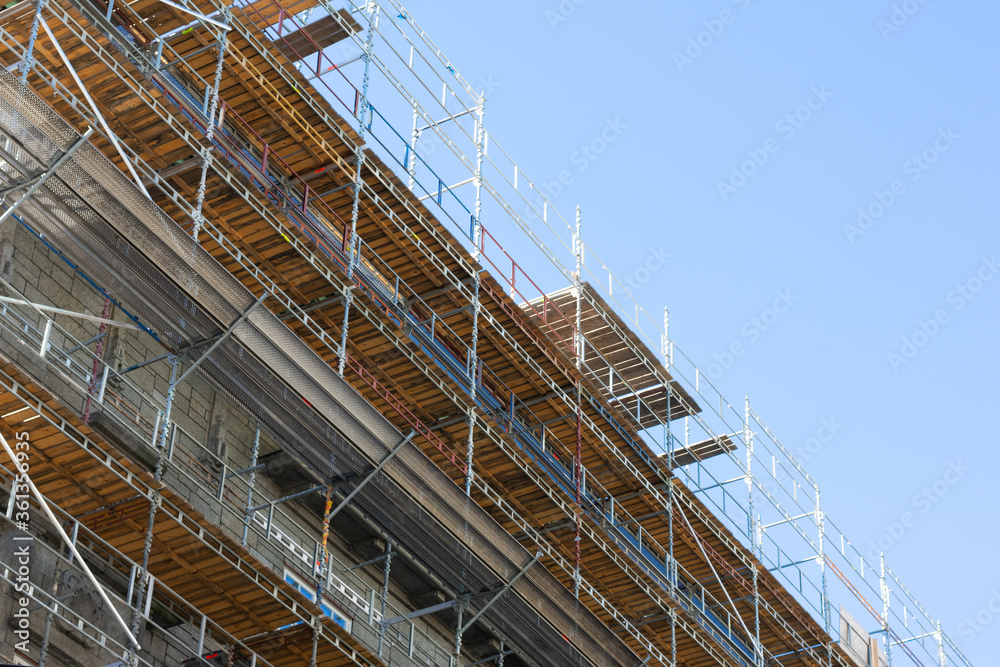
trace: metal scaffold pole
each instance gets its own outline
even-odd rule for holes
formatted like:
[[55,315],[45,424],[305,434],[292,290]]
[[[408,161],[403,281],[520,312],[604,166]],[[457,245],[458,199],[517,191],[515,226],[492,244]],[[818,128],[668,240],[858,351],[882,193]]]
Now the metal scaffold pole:
[[[471,346],[467,363],[467,373],[470,378],[470,395],[471,401],[468,411],[468,442],[467,440],[465,491],[466,495],[471,497],[471,489],[473,476],[474,432],[476,421],[475,405],[478,381],[478,329],[480,310],[479,296],[480,288],[480,271],[474,267],[472,318]],[[486,135],[483,123],[485,112],[485,93],[482,93],[478,101],[475,132],[477,147],[476,173],[474,179],[476,197],[474,213],[472,217],[472,238],[474,246],[473,256],[478,262],[480,251],[481,236],[482,188],[482,170],[486,147]]]
[[943,634],[941,628],[941,621],[936,621],[936,629],[935,636],[938,647],[938,654],[940,667],[947,667],[947,659],[944,647],[943,638]]
[[[744,441],[746,445],[746,480],[748,491],[748,517],[747,534],[753,545],[752,552],[755,558],[757,557],[756,536],[754,517],[754,505],[752,463],[754,452],[754,444],[753,433],[750,426],[750,411],[749,398],[745,395],[744,436]],[[754,614],[754,650],[755,662],[762,666],[764,657],[760,637],[760,620],[759,571],[757,566],[754,562],[752,579]]]
[[244,514],[244,522],[241,539],[241,546],[247,546],[249,527],[254,515],[251,510],[253,506],[253,495],[256,482],[256,475],[258,463],[260,439],[260,425],[258,421],[255,425],[254,437],[252,447],[250,463],[250,471],[247,487],[247,499]]
[[[412,191],[416,185],[415,174],[417,162],[417,156],[416,147],[420,134],[418,127],[419,111],[415,100],[413,100],[413,123],[410,148],[409,153],[409,159],[406,166],[409,177],[408,187]],[[413,60],[415,49],[413,45],[410,46],[409,66],[412,71],[413,66]]]
[[[381,605],[380,610],[382,619],[385,619],[389,593],[391,566],[391,562],[394,552],[392,551],[391,544],[387,542],[384,556],[383,583],[381,594]],[[380,622],[378,632],[377,657],[383,659],[383,648],[386,625]]]
[[329,576],[329,562],[330,556],[328,546],[330,528],[331,516],[333,508],[333,498],[334,490],[332,484],[327,486],[325,498],[321,540],[320,558],[319,558],[316,589],[316,597],[318,606],[322,604],[324,590]]
[[35,9],[32,25],[30,30],[28,43],[25,50],[25,55],[21,65],[21,82],[27,84],[29,74],[34,65],[35,59],[33,53],[39,30],[42,11],[48,0],[36,0]]
[[828,637],[831,637],[831,642],[827,646],[827,666],[832,665],[832,634],[830,604],[828,594],[827,572],[825,552],[825,517],[821,508],[819,484],[814,483],[816,521],[818,529],[818,547],[819,563],[821,571],[821,601],[824,629]]
[[[216,65],[212,88],[206,91],[206,116],[208,120],[206,131],[206,140],[209,145],[202,148],[201,155],[201,172],[196,197],[194,225],[192,231],[192,237],[197,242],[199,232],[205,220],[203,210],[206,191],[207,175],[211,166],[214,153],[212,146],[216,122],[221,126],[224,119],[220,116],[217,122],[215,118],[218,111],[220,98],[219,93],[223,70],[224,59],[228,41],[228,34],[227,30],[222,30],[219,39]],[[229,7],[223,7],[221,18],[225,25],[229,25],[231,13]],[[156,64],[158,69],[161,65],[159,59]],[[159,43],[162,50],[163,37]]]
[[[479,270],[473,267],[474,273],[472,287],[472,341],[466,366],[471,388],[469,394],[471,401],[468,411],[469,435],[465,455],[465,495],[471,497],[472,491],[473,462],[472,457],[475,446],[474,438],[476,425],[476,391],[479,387],[479,357],[477,352],[479,345]],[[476,188],[476,206],[472,218],[472,241],[473,245],[472,256],[477,261],[482,240],[483,184],[483,160],[486,156],[486,130],[483,126],[483,119],[486,114],[486,99],[484,93],[479,96],[479,103],[476,108],[476,172],[473,181]],[[414,148],[416,145],[416,130],[414,130]]]
[[364,63],[364,75],[357,110],[359,125],[356,153],[356,164],[354,190],[352,203],[350,237],[343,239],[344,250],[349,249],[347,272],[347,290],[344,296],[344,309],[341,332],[340,353],[338,357],[338,374],[343,377],[346,363],[349,320],[353,297],[353,287],[354,274],[359,260],[360,246],[357,231],[361,193],[363,186],[364,151],[363,147],[367,126],[366,119],[371,116],[370,106],[368,102],[368,90],[370,78],[370,69],[374,35],[380,9],[376,3],[368,0],[365,10],[368,15],[368,25],[362,59]]
[[[122,148],[116,134],[112,132],[106,120],[87,89],[67,56],[44,20],[39,23],[45,32],[64,65],[79,89],[98,122],[104,130],[108,139],[115,147],[125,166],[131,175],[138,188],[145,194],[147,198],[151,198],[142,181],[136,172],[131,160]],[[91,133],[89,129],[86,137]]]
[[[575,525],[574,548],[575,554],[574,595],[579,599],[581,576],[581,533],[582,511],[582,397],[581,378],[577,378],[576,391],[576,426],[574,466],[575,494]],[[573,244],[576,263],[575,283],[576,283],[575,349],[576,367],[577,372],[582,375],[584,340],[582,329],[582,290],[583,244],[581,236],[581,226],[582,220],[580,207],[576,206],[576,224]]]
[[[668,532],[668,579],[672,582],[676,582],[676,572],[674,556],[674,485],[672,477],[667,485],[667,498],[668,510],[667,514]],[[664,425],[665,441],[664,450],[667,461],[667,469],[673,474],[675,459],[671,427],[673,390],[668,383],[667,388],[667,418]],[[664,367],[669,370],[671,359],[669,333],[669,313],[668,308],[664,306],[664,331],[662,339],[662,352],[664,360]],[[670,620],[671,646],[671,667],[676,667],[677,662],[676,653],[676,621],[673,611],[669,615]]]
[[[130,630],[133,636],[138,637],[143,613],[144,597],[152,596],[152,587],[149,581],[150,576],[148,568],[153,542],[156,515],[161,502],[160,493],[154,489],[150,492],[147,529],[144,539],[141,567],[137,573],[138,581]],[[173,402],[178,382],[177,373],[180,360],[179,355],[170,355],[171,371],[165,406],[158,424],[160,430],[157,436],[157,459],[155,467],[154,478],[158,481],[162,480],[163,470]],[[132,645],[129,651],[129,665],[133,667],[138,664],[137,645]]]
[[889,667],[892,665],[892,635],[889,626],[890,591],[886,579],[886,569],[884,553],[880,553],[880,593],[883,604],[882,622],[883,626],[886,654],[886,662]]
[[38,667],[44,667],[46,663],[50,639],[53,617],[59,603],[59,593],[60,581],[63,571],[62,561],[58,561],[54,571],[54,581],[52,587],[52,607],[46,613],[46,617],[42,643],[39,650]]

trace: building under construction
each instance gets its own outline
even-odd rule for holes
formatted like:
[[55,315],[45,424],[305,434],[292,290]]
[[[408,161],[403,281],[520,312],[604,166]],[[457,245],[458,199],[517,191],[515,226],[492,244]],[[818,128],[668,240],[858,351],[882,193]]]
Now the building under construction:
[[[666,315],[647,315],[581,238],[579,214],[564,218],[488,130],[486,92],[468,81],[396,0],[235,0],[13,0],[0,14],[0,436],[0,573],[7,584],[0,598],[0,661],[15,664],[107,666],[473,665],[774,666],[971,665],[879,555],[853,545],[822,510],[819,488],[748,403],[729,404],[668,336]],[[522,259],[505,250],[503,240],[531,251]]]

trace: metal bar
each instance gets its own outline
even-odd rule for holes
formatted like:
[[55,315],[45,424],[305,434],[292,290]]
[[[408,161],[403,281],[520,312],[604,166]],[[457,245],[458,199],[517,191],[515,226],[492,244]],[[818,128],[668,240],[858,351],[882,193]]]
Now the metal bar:
[[53,361],[55,362],[67,357],[75,352],[88,346],[102,339],[107,333],[99,333],[86,341],[78,344],[71,348],[61,351],[53,357]]
[[[40,311],[63,315],[108,325],[117,326],[130,329],[140,330],[140,328],[132,323],[122,322],[68,310],[15,298],[11,297],[0,296],[0,302],[3,302],[30,307]],[[99,337],[96,337],[81,345],[83,346],[95,341]],[[67,354],[79,348],[75,348],[64,354]],[[13,207],[6,210],[11,211]]]
[[224,23],[217,21],[199,13],[169,0],[158,0],[161,2],[193,16],[197,17],[199,21],[203,21],[228,31],[232,29],[232,27]]
[[43,177],[44,172],[41,172],[29,178],[22,179],[0,190],[0,200],[9,193],[24,187],[28,187],[37,182]]
[[145,366],[170,357],[172,353],[165,353],[165,354],[140,362],[128,368],[121,371],[116,371],[116,375],[120,377],[125,375],[135,370],[137,370]]
[[53,321],[51,318],[47,318],[41,343],[38,354],[43,358],[45,358],[49,345]]
[[247,319],[254,309],[264,301],[267,296],[266,293],[259,298],[239,316],[219,338],[213,343],[211,347],[200,356],[177,380],[177,385],[181,384],[188,375],[193,371],[224,342],[233,333],[235,329]]
[[771,523],[762,525],[761,528],[764,529],[778,525],[791,522],[796,521],[803,518],[810,517],[815,517],[815,512],[811,511],[794,517],[789,517],[785,519]]
[[[93,127],[88,127],[85,133],[72,143],[70,147],[57,159],[55,163],[39,176],[37,181],[33,183],[25,193],[13,204],[4,211],[0,216],[0,225],[12,216],[19,206],[29,199],[40,186],[60,168],[64,165],[67,160],[81,147],[85,144],[94,131]],[[4,297],[5,301],[20,301]],[[41,25],[45,26],[44,21]]]
[[[317,302],[308,305],[299,309],[302,314],[307,314],[319,308],[336,305],[344,299],[341,295],[333,298],[327,298]],[[294,317],[298,317],[296,311],[288,311],[278,316],[278,320],[286,321]]]
[[253,513],[251,509],[253,495],[256,479],[256,470],[259,451],[260,435],[260,429],[259,424],[256,424],[250,463],[250,477],[248,481],[247,498],[244,513],[244,522],[241,539],[241,545],[246,547],[248,536],[249,527]]
[[104,129],[109,140],[115,147],[137,185],[150,200],[151,198],[131,162],[120,145],[116,134],[112,131],[75,70],[45,21],[41,21],[41,25],[60,56],[64,64],[89,105],[96,118]]
[[[199,24],[202,21],[199,19],[169,31],[153,39],[153,41],[166,41],[192,27]],[[210,18],[219,14],[221,10],[217,10],[205,16],[205,18]]]
[[324,485],[320,485],[315,487],[280,498],[276,500],[253,507],[250,510],[251,513],[270,507],[272,508],[276,505],[311,494],[323,489],[328,488]]
[[365,478],[347,495],[329,515],[331,520],[352,500],[354,496],[384,468],[403,448],[415,436],[416,432],[412,429],[401,442],[399,442]]
[[478,108],[472,108],[449,116],[439,121],[433,122],[418,128],[416,131],[422,133],[424,130],[436,127],[441,124],[458,118],[465,115],[473,113],[478,113]]
[[[681,507],[677,504],[677,510],[687,526],[691,534],[695,539],[699,546],[701,553],[730,604],[736,617],[745,633],[747,637],[754,637],[755,635],[751,633],[743,621],[722,579],[718,574],[715,568],[706,552],[701,538],[692,526],[686,514]],[[704,586],[701,591],[704,595]]]
[[440,611],[453,607],[457,604],[456,600],[440,603],[432,606],[410,612],[406,614],[383,620],[382,624],[387,627],[394,624],[405,620],[409,620]]
[[441,197],[444,192],[450,192],[454,189],[467,184],[471,183],[475,181],[475,177],[471,177],[461,181],[450,186],[444,187],[442,182],[439,181],[439,187],[437,192],[422,196],[417,198],[419,202],[436,197],[439,204],[441,203]]
[[[347,280],[350,287],[354,287],[354,275],[360,253],[360,245],[357,231],[361,193],[364,186],[363,173],[365,154],[361,147],[365,140],[366,123],[364,118],[366,113],[371,116],[371,106],[368,101],[368,92],[375,23],[379,10],[377,5],[368,6],[369,22],[364,45],[364,71],[361,91],[356,90],[356,102],[355,115],[359,123],[358,130],[359,137],[356,154],[355,187],[353,192],[350,229],[345,225],[342,242],[342,251],[349,251],[347,267]],[[348,335],[350,323],[350,313],[353,300],[353,288],[346,292],[341,332],[341,342],[338,361],[338,374],[343,378],[346,363]]]
[[[169,69],[186,60],[194,56],[217,47],[217,45],[213,43],[209,43],[191,52],[186,54],[183,58],[179,58],[164,65],[160,68],[161,72],[163,70]],[[164,41],[160,40],[160,45],[162,45]]]
[[388,558],[388,554],[384,554],[373,558],[349,567],[340,572],[347,572],[362,568],[382,561]]
[[504,656],[514,654],[515,651],[507,649],[490,656],[465,665],[465,667],[472,667],[494,661],[498,661]]
[[20,472],[46,516],[62,540],[66,543],[91,583],[94,587],[113,616],[137,650],[141,649],[139,643],[124,621],[100,584],[78,551],[76,546],[66,534],[60,523],[56,518],[48,504],[27,473],[18,464],[18,460],[4,436],[0,432],[0,443],[10,459],[15,469]]
[[772,572],[786,568],[799,565],[821,559],[821,556],[817,555],[811,557],[777,566],[773,568],[768,568],[768,571]]
[[[387,541],[386,545],[385,560],[383,576],[383,583],[380,607],[380,615],[384,620],[388,599],[390,580],[390,572],[393,553],[390,545]],[[380,623],[378,633],[377,658],[383,659],[383,646],[386,626]]]
[[459,635],[463,634],[467,630],[498,600],[511,589],[516,582],[541,558],[542,552],[538,551],[530,561],[508,582],[504,586],[497,594],[493,597],[470,619],[459,629]]
[[227,478],[241,475],[246,473],[264,469],[267,464],[258,464],[236,471],[232,471],[225,474]]

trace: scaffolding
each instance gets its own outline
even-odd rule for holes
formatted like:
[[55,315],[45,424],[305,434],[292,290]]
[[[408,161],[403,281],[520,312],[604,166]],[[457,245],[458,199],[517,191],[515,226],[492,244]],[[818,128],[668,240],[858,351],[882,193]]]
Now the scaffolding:
[[[66,510],[60,514],[89,555],[130,582],[115,604],[134,611],[130,630],[137,633],[155,595],[197,632],[184,650],[198,659],[208,640],[253,663],[270,664],[246,637],[288,635],[280,646],[312,664],[382,664],[390,654],[420,655],[427,664],[586,664],[855,665],[844,619],[862,617],[875,624],[887,663],[970,665],[960,651],[884,562],[873,563],[824,515],[819,487],[746,401],[733,407],[635,299],[583,240],[580,210],[571,224],[485,127],[486,91],[472,87],[401,5],[391,0],[334,6],[326,0],[201,2],[24,0],[0,12],[0,57],[22,74],[2,76],[4,195],[19,194],[3,215],[22,224],[83,275],[106,306],[97,330],[73,335],[27,297],[0,304],[2,329],[40,358],[41,381],[80,401],[80,424],[53,408],[8,364],[3,390],[49,422],[132,498],[131,525],[93,527]],[[180,584],[153,577],[151,556],[165,549],[161,533],[194,541],[258,589],[276,619],[205,615],[206,602],[174,592]],[[172,412],[176,387],[197,370],[257,420],[251,461],[233,466],[183,431]],[[469,572],[443,583],[451,597],[415,610],[395,609],[386,601],[396,550],[421,549],[413,558],[444,578],[457,567],[412,533],[433,533],[436,546],[475,555]],[[385,568],[381,586],[351,580],[352,566],[330,556],[326,536],[343,507],[385,532],[386,547],[365,564]],[[110,303],[166,352],[121,371],[108,364],[103,348]],[[292,452],[310,488],[272,498],[258,485],[259,455],[267,450]],[[87,432],[91,405],[137,442],[129,456],[151,460],[148,472],[99,446]],[[253,542],[273,542],[304,565],[302,584],[290,583],[243,552]],[[129,665],[145,660],[135,644],[67,616]],[[232,524],[237,540],[192,524],[193,509],[173,489],[189,485],[212,512],[206,526]],[[324,598],[349,608],[371,631],[367,644],[324,612]],[[439,641],[413,623],[428,614],[454,613],[454,643]],[[486,655],[463,653],[463,636],[478,620],[500,643]],[[533,261],[516,261],[497,237],[509,222],[535,249]],[[171,378],[162,401],[129,380],[130,371],[155,369]],[[313,503],[322,532],[284,508]],[[39,589],[34,600],[55,616],[68,611]],[[332,450],[350,461],[351,471],[330,469]],[[396,521],[383,510],[390,505],[417,524]],[[124,501],[91,498],[98,512]],[[442,516],[430,522],[416,497]]]

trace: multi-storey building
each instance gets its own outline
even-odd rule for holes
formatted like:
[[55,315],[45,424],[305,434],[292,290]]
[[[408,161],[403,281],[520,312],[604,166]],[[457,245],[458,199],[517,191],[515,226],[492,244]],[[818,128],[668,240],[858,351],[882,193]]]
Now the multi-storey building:
[[[0,227],[0,432],[3,436],[0,569],[8,586],[0,599],[0,658],[20,664],[111,665],[787,665],[970,664],[881,559],[856,549],[822,511],[818,487],[748,405],[730,405],[636,303],[582,242],[579,219],[568,224],[486,129],[485,101],[395,0],[335,7],[325,0],[134,0],[15,0],[0,11],[0,169],[4,210]],[[538,261],[518,263],[493,230],[525,234],[540,252]]]

